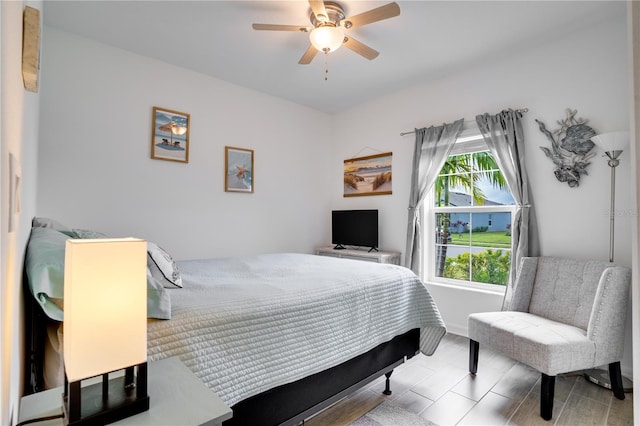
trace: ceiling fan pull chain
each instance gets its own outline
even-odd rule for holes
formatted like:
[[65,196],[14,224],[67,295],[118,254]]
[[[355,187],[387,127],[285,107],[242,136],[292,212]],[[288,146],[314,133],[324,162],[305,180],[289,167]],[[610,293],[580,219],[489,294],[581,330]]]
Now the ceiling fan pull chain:
[[325,76],[324,80],[327,81],[328,79],[328,52],[325,52]]

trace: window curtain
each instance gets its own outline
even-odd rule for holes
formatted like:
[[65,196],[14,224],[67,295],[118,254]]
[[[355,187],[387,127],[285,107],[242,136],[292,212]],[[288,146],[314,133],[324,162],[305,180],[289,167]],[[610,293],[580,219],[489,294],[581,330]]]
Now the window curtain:
[[518,266],[522,257],[533,256],[539,256],[539,241],[538,232],[529,183],[525,167],[524,148],[524,140],[521,120],[522,112],[509,109],[495,115],[484,114],[476,116],[476,121],[485,141],[493,154],[513,195],[516,205],[516,210],[511,231],[512,241],[512,250],[510,275],[503,302],[502,309],[507,310],[510,304]]
[[424,259],[423,232],[420,220],[422,216],[424,199],[435,181],[439,172],[450,153],[463,125],[463,118],[453,123],[436,127],[432,126],[428,128],[415,129],[416,136],[413,159],[410,195],[408,211],[408,224],[405,257],[405,266],[422,278]]

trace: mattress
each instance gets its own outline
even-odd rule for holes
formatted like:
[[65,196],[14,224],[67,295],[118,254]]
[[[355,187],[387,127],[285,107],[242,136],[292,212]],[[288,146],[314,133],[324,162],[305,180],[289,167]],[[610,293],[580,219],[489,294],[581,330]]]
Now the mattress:
[[171,290],[172,316],[171,320],[148,320],[148,355],[150,362],[176,355],[229,406],[251,396],[340,364],[398,335],[415,328],[421,328],[420,351],[431,356],[446,332],[444,323],[428,290],[413,272],[401,266],[302,254],[267,254],[247,257],[177,261],[184,287]]

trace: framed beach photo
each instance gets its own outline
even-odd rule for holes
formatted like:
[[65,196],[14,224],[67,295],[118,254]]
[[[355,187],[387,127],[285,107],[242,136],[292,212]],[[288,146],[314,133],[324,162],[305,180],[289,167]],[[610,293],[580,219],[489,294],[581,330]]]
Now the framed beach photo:
[[375,195],[383,195],[392,194],[392,153],[388,152],[380,154],[344,160],[344,197]]
[[237,192],[254,193],[254,151],[249,149],[225,146],[225,192]]
[[189,157],[190,114],[180,112],[158,107],[153,107],[153,120],[151,150],[151,158],[154,159],[188,163]]

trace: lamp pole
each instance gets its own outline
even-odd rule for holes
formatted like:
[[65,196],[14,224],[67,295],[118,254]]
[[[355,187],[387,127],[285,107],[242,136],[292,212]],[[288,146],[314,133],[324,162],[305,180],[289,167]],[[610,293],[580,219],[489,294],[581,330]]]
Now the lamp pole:
[[[610,235],[609,262],[613,263],[614,259],[614,239],[615,217],[615,173],[616,167],[620,164],[619,157],[623,151],[618,149],[605,150],[605,155],[609,158],[608,163],[611,170],[610,209]],[[599,368],[594,368],[583,372],[586,379],[594,384],[611,390],[611,379],[607,370]],[[632,391],[633,387],[631,381],[622,376],[624,392]]]
[[609,262],[614,262],[614,238],[615,216],[615,170],[619,163],[618,157],[622,154],[622,150],[613,150],[611,151],[606,151],[605,155],[609,158],[608,163],[611,169],[611,188],[610,217],[610,241],[609,258]]

